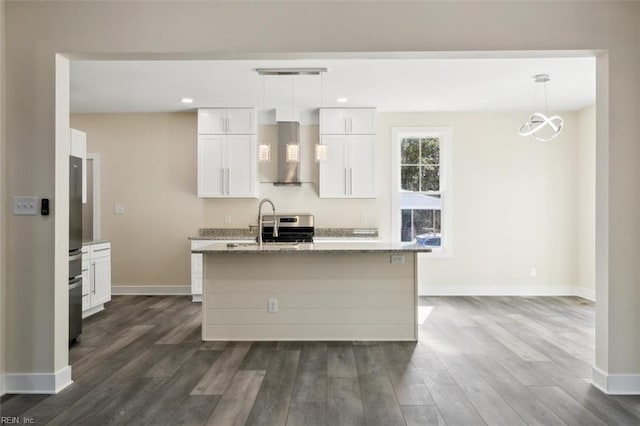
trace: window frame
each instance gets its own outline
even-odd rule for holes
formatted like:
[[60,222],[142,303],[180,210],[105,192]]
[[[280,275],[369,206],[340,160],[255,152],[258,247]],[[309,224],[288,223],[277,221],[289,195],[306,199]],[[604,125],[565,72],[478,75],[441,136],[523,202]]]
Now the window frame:
[[439,139],[440,145],[440,183],[439,192],[442,200],[441,217],[441,247],[433,249],[429,256],[434,257],[450,257],[452,253],[453,228],[452,223],[452,149],[453,129],[449,127],[434,127],[430,126],[410,127],[391,127],[391,238],[393,242],[409,244],[401,241],[401,220],[402,216],[401,205],[401,139],[408,137],[434,137]]

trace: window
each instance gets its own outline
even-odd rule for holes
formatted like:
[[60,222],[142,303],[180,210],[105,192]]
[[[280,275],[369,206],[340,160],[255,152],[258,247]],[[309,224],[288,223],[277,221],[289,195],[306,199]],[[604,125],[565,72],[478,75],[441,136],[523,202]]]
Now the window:
[[449,240],[450,229],[447,225],[450,209],[447,201],[449,197],[446,175],[449,171],[448,163],[449,151],[448,146],[451,134],[451,129],[435,128],[394,128],[392,132],[394,188],[393,193],[392,217],[394,229],[393,236],[396,241],[425,245],[442,251]]

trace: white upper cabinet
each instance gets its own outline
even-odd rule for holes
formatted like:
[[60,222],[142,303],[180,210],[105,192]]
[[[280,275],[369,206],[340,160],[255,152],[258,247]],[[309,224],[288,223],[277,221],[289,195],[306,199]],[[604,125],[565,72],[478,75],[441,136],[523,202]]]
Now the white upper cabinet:
[[75,129],[70,129],[70,155],[81,158],[82,160],[82,203],[87,204],[87,160],[86,162],[87,154],[87,137],[86,133]]
[[325,134],[376,134],[376,110],[372,108],[322,108],[320,111],[320,133]]
[[197,172],[198,198],[257,198],[257,160],[255,128],[255,113],[253,109],[234,109],[211,108],[198,111],[198,155]]
[[320,110],[320,125],[321,143],[327,146],[327,159],[319,163],[319,197],[324,198],[375,198],[377,194],[376,175],[375,170],[376,160],[375,109],[356,109],[328,108]]
[[198,110],[198,134],[256,134],[256,123],[255,110],[252,108],[208,108]]
[[197,181],[198,187],[198,197],[202,198],[211,197],[223,197],[226,189],[224,175],[226,167],[224,160],[224,148],[226,144],[226,136],[222,135],[199,135],[197,152],[198,162],[197,167],[198,177]]
[[376,198],[376,185],[375,164],[376,160],[375,135],[322,135],[321,142],[327,146],[327,159],[319,163],[319,173],[320,179],[319,194],[320,198]]

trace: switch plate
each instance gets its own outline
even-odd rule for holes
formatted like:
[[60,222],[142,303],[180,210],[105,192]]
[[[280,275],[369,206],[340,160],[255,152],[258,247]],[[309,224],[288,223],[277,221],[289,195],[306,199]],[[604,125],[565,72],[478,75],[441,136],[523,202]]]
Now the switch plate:
[[363,213],[360,217],[360,224],[362,225],[366,225],[368,223],[368,219],[367,215]]
[[115,214],[119,215],[124,214],[125,208],[124,204],[115,204],[114,207],[114,214]]
[[13,204],[13,215],[39,215],[39,210],[38,206],[39,204],[39,197],[23,196],[14,196],[12,206]]
[[273,313],[279,312],[278,311],[278,300],[276,299],[269,299],[268,302],[268,312]]
[[404,255],[392,255],[391,258],[390,262],[393,264],[404,264]]
[[531,268],[530,271],[530,275],[532,278],[536,278],[537,274],[537,270],[535,268]]
[[232,218],[231,214],[225,214],[224,217],[224,223],[227,224],[231,224],[232,222]]

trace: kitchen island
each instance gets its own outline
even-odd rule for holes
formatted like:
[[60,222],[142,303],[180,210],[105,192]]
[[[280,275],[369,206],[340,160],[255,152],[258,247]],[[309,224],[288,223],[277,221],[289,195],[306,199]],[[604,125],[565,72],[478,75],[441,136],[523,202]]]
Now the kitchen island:
[[202,340],[417,340],[417,253],[431,251],[427,247],[389,243],[362,243],[330,243],[266,244],[261,247],[254,243],[239,244],[213,243],[192,252],[204,254],[203,324]]

